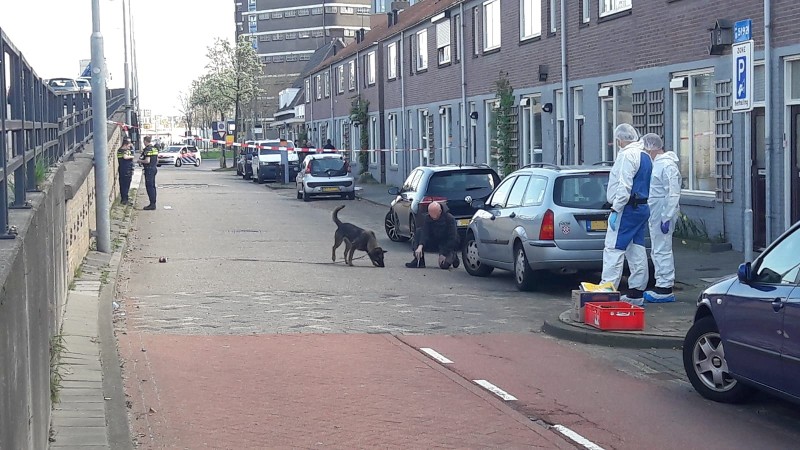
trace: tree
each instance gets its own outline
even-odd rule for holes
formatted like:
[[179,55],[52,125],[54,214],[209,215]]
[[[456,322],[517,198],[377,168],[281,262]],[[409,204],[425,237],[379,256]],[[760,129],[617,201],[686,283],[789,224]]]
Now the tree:
[[179,106],[179,111],[181,115],[181,120],[185,123],[187,130],[190,135],[193,135],[193,127],[196,114],[195,114],[197,106],[195,105],[193,99],[195,86],[194,81],[187,92],[180,92],[178,96]]
[[[240,141],[242,131],[241,120],[241,107],[242,103],[248,102],[259,93],[258,79],[263,72],[262,66],[250,41],[246,36],[242,36],[234,46],[229,40],[218,39],[208,50],[208,80],[211,97],[211,102],[224,120],[224,112],[234,108],[235,140]],[[221,160],[221,167],[226,167],[225,156],[225,150],[223,149]]]
[[494,125],[497,131],[496,146],[499,154],[498,167],[501,171],[500,175],[503,176],[510,174],[516,169],[516,161],[513,143],[514,133],[513,114],[514,116],[514,101],[513,88],[509,80],[506,72],[501,71],[499,78],[495,83],[495,92],[498,100],[495,109],[495,118]]
[[359,127],[360,133],[360,147],[361,151],[358,158],[360,169],[360,175],[364,176],[369,171],[369,153],[365,150],[369,150],[369,132],[368,123],[369,117],[368,115],[369,101],[363,99],[360,94],[353,97],[351,106],[350,117],[351,121]]

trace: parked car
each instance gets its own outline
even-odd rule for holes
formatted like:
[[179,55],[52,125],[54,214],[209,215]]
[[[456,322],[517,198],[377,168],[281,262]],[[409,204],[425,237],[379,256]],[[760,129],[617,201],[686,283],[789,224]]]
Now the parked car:
[[163,165],[173,165],[176,167],[180,167],[186,164],[191,164],[199,167],[201,163],[201,156],[196,147],[187,145],[172,145],[167,147],[163,150],[159,151],[158,155],[157,166],[159,167]]
[[563,167],[546,164],[536,164],[522,168],[507,176],[486,201],[473,200],[473,205],[479,209],[472,218],[462,252],[465,269],[472,276],[487,276],[496,268],[515,272],[515,285],[521,290],[532,290],[541,274],[546,272],[573,273],[579,270],[593,271],[602,269],[602,257],[610,207],[606,200],[606,193],[610,168],[599,166]]
[[82,92],[91,92],[92,90],[90,79],[84,78],[78,78],[75,80],[79,88]]
[[426,212],[428,205],[435,201],[445,202],[450,212],[456,219],[460,236],[463,240],[470,220],[477,209],[470,203],[472,199],[485,200],[491,193],[500,181],[498,174],[487,165],[443,165],[441,166],[421,166],[413,170],[400,188],[392,187],[388,192],[395,197],[385,217],[385,232],[390,239],[397,242],[412,239],[416,229],[417,216]]
[[323,153],[321,154],[309,154],[305,158],[296,177],[297,198],[307,202],[314,196],[323,196],[334,195],[353,200],[355,199],[355,181],[350,169],[349,163],[345,159],[343,155],[336,153]]
[[81,87],[76,79],[68,78],[55,78],[48,80],[47,85],[57,93],[62,94],[67,94],[78,93],[82,92]]
[[[253,181],[260,183],[267,181],[281,181],[284,177],[284,170],[281,164],[281,150],[277,149],[269,149],[259,148],[256,154],[254,150],[251,162],[251,170]],[[289,165],[289,178],[285,181],[295,179],[299,170],[299,162],[297,153],[293,151],[289,151],[287,156]],[[275,147],[280,147],[280,140],[266,140],[256,142],[258,146]],[[287,141],[286,148],[293,149],[295,144],[291,141]]]
[[705,290],[699,298],[693,324],[686,336],[683,347],[683,362],[686,373],[692,385],[702,396],[715,401],[733,403],[746,400],[751,393],[758,389],[767,391],[795,402],[800,402],[800,326],[800,221],[769,246],[755,261],[741,264],[736,275],[719,281]]

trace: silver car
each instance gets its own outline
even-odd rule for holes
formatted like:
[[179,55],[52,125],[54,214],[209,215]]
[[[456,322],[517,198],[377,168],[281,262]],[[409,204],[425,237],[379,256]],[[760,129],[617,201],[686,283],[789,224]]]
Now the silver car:
[[331,153],[309,154],[304,160],[296,179],[297,198],[309,202],[312,196],[326,196],[333,195],[352,200],[355,199],[355,182],[348,163],[341,154]]
[[610,168],[605,166],[559,167],[546,164],[535,164],[521,169],[507,176],[486,201],[472,218],[463,247],[464,267],[472,276],[487,276],[496,268],[513,271],[517,289],[532,290],[541,274],[548,272],[563,274],[602,270],[602,257],[610,207],[605,200]]

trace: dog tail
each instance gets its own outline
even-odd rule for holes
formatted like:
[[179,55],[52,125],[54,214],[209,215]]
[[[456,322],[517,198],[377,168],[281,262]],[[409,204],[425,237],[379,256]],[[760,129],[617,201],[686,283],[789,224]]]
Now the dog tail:
[[343,209],[346,205],[340,205],[342,206],[338,206],[333,212],[332,215],[333,221],[337,226],[341,226],[342,222],[339,220],[338,216],[338,212]]

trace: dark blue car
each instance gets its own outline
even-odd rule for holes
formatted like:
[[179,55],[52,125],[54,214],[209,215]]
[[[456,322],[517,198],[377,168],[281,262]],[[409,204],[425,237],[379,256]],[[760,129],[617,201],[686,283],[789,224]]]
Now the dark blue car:
[[696,390],[705,397],[716,401],[733,403],[743,401],[756,389],[764,390],[793,401],[800,402],[800,307],[800,222],[798,222],[766,249],[754,262],[740,265],[737,276],[725,279],[706,289],[699,300],[694,322],[684,341],[683,360],[687,376]]

